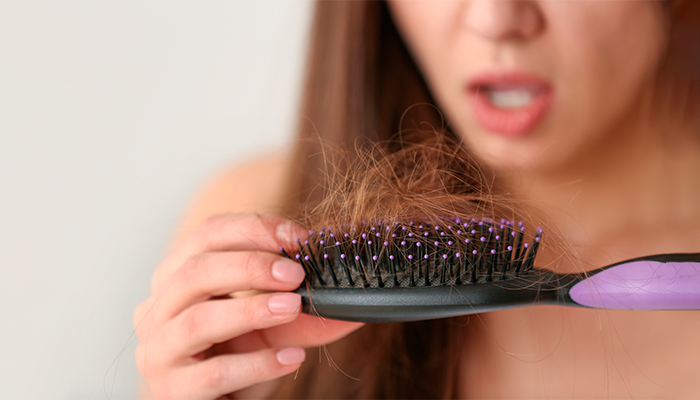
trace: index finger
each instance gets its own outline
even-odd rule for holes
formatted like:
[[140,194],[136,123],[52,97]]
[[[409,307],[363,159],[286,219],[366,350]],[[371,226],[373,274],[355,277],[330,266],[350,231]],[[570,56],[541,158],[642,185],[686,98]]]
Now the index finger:
[[263,251],[275,253],[280,253],[280,247],[289,248],[295,246],[296,239],[305,235],[305,231],[287,220],[279,217],[248,214],[223,214],[212,216],[203,221],[194,232],[183,241],[181,245],[177,246],[167,260],[159,266],[153,276],[152,287],[157,287],[171,276],[189,258],[194,255],[208,252],[231,251]]

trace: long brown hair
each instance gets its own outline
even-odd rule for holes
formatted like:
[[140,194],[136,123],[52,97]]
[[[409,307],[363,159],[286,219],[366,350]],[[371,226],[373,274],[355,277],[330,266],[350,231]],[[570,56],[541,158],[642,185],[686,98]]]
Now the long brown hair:
[[[332,172],[349,168],[358,156],[354,150],[368,143],[387,143],[383,154],[402,148],[402,141],[409,140],[419,143],[429,135],[396,138],[400,128],[430,127],[454,142],[458,142],[436,106],[427,86],[401,39],[384,1],[318,1],[315,10],[296,145],[284,206],[285,215],[299,221],[308,221],[308,214],[334,190],[327,181]],[[466,320],[460,318],[426,322],[368,325],[340,341],[322,348],[308,349],[307,360],[298,373],[283,378],[274,398],[449,398],[457,396],[460,359],[467,329]],[[682,21],[680,29],[688,29],[687,14],[700,15],[696,2],[671,2],[667,11],[674,20]],[[469,157],[460,157],[465,175],[459,181],[468,183],[459,189],[483,197],[485,185],[475,185],[468,172],[480,170]],[[668,60],[662,69],[666,74],[688,64],[686,59],[679,63],[677,55],[688,51],[688,42],[670,43]],[[698,98],[697,74],[692,70],[681,84],[688,96]],[[328,165],[327,148],[351,150],[341,164]]]

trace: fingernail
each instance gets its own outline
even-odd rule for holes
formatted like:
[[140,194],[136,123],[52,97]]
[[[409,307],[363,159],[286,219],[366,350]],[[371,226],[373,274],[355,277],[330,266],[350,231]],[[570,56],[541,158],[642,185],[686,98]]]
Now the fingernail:
[[290,314],[300,309],[301,301],[301,295],[294,293],[282,293],[284,294],[273,295],[268,301],[268,306],[269,310],[273,313],[280,314]]
[[295,241],[299,237],[294,235],[297,231],[291,222],[283,222],[278,225],[276,229],[276,233],[277,237],[280,241],[290,243]]
[[283,365],[288,365],[302,363],[305,359],[305,351],[301,348],[296,347],[292,347],[279,350],[276,355],[278,362]]
[[286,260],[281,260],[274,263],[272,267],[272,275],[275,279],[280,281],[287,282],[299,283],[303,281],[305,277],[305,273],[300,264],[292,261]]

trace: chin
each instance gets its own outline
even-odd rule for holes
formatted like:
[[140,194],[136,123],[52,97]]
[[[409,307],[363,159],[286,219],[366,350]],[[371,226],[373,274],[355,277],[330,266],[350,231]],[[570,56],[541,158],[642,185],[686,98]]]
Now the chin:
[[465,141],[470,154],[474,157],[486,168],[498,172],[512,171],[513,169],[528,170],[534,168],[541,167],[541,161],[523,140],[515,140],[498,137],[495,137],[486,133],[471,131],[469,137],[465,137]]
[[464,130],[467,134],[462,136],[471,155],[481,162],[484,167],[496,172],[510,172],[519,171],[525,173],[542,173],[547,174],[561,170],[569,164],[573,156],[572,152],[578,143],[571,136],[561,137],[556,133],[567,131],[566,129],[552,129],[551,123],[537,128],[517,137],[500,134],[488,131],[476,124],[470,124],[471,128]]

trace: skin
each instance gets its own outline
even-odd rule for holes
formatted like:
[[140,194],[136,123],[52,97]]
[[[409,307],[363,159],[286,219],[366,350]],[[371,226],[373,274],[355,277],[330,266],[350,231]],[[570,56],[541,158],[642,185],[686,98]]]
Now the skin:
[[[689,128],[672,117],[662,120],[653,113],[651,82],[665,48],[665,20],[659,3],[644,1],[411,1],[390,1],[392,15],[445,114],[473,153],[496,173],[498,188],[534,206],[568,244],[580,263],[563,263],[555,254],[537,256],[545,266],[562,272],[578,271],[645,254],[696,251],[700,238],[700,179],[687,171],[700,171],[700,149]],[[278,350],[334,342],[362,325],[311,318],[297,311],[273,312],[270,299],[298,286],[293,264],[287,264],[286,280],[275,278],[276,250],[294,228],[275,218],[250,216],[269,213],[282,201],[279,191],[289,164],[285,156],[274,155],[222,174],[201,194],[189,212],[170,253],[154,274],[151,296],[135,311],[134,322],[140,342],[135,357],[153,398],[216,398],[234,392],[236,397],[263,397],[270,393],[270,381],[296,370],[303,356],[296,350],[287,353],[287,366],[278,361]],[[461,396],[483,398],[692,398],[700,389],[695,381],[700,372],[700,314],[693,312],[626,312],[548,307],[533,307],[478,315],[471,318],[468,344],[462,367]],[[491,67],[532,71],[551,81],[556,89],[556,99],[546,118],[527,135],[515,139],[494,135],[478,126],[462,91],[469,75]],[[232,299],[225,294],[253,289],[273,292]],[[289,305],[300,304],[291,294]]]
[[[216,399],[235,393],[236,398],[260,398],[268,396],[273,387],[270,382],[297,369],[305,357],[303,348],[332,342],[359,328],[361,324],[319,319],[300,313],[300,296],[288,292],[297,288],[305,275],[301,266],[282,258],[278,253],[279,246],[304,233],[287,221],[258,214],[270,213],[281,200],[280,188],[288,167],[288,159],[283,155],[276,154],[241,166],[220,175],[201,193],[188,213],[168,255],[154,273],[151,296],[138,306],[134,314],[134,326],[140,342],[136,350],[136,363],[146,383],[141,397],[156,399]],[[261,181],[270,182],[271,186],[259,187]],[[235,292],[241,294],[233,298],[227,294]]]
[[[696,133],[675,115],[659,115],[654,109],[654,80],[666,46],[665,17],[660,3],[645,1],[413,1],[390,1],[392,16],[446,116],[474,155],[494,172],[498,189],[524,201],[566,243],[579,262],[562,262],[558,255],[545,252],[540,259],[544,267],[566,272],[586,270],[641,255],[677,252],[697,252],[700,241],[700,213],[696,205],[700,199],[700,180],[694,172],[700,168],[700,147]],[[692,396],[700,390],[690,377],[700,375],[700,347],[695,339],[700,333],[700,315],[696,312],[630,312],[548,307],[532,307],[474,316],[463,365],[462,396],[482,398],[676,398]],[[520,70],[534,73],[552,82],[557,96],[547,116],[525,136],[509,137],[485,130],[475,119],[464,92],[465,81],[474,74],[487,69]]]

